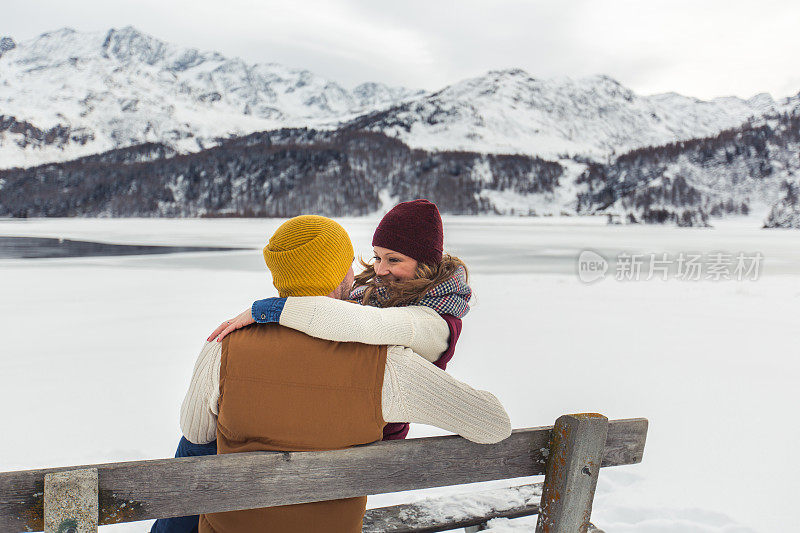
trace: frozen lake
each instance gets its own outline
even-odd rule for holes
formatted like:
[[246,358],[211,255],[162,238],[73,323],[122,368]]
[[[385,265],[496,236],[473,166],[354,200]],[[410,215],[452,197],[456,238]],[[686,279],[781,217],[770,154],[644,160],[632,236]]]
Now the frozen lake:
[[162,254],[207,251],[229,251],[235,249],[218,247],[160,246],[138,245],[122,245],[57,238],[13,236],[0,236],[0,259],[26,259],[80,257]]
[[[648,417],[651,424],[643,464],[602,470],[592,521],[609,532],[771,532],[796,530],[795,489],[800,467],[790,459],[800,438],[800,425],[795,420],[800,338],[800,231],[761,230],[757,219],[731,220],[712,229],[605,225],[604,220],[581,218],[528,219],[453,217],[445,219],[446,248],[470,265],[476,300],[449,371],[477,387],[493,391],[507,407],[515,427],[547,425],[562,413],[596,411],[611,418]],[[118,244],[246,248],[238,251],[43,259],[0,259],[0,333],[6,344],[0,363],[7,438],[0,445],[0,471],[172,456],[178,437],[178,410],[203,338],[219,323],[259,298],[276,294],[259,251],[281,220],[34,219],[0,221],[0,236],[43,237]],[[716,253],[731,259],[761,257],[755,279],[707,280]],[[609,260],[606,277],[588,285],[578,278],[578,255],[588,249]],[[358,252],[367,257],[376,219],[343,219]],[[475,490],[470,486],[373,497],[370,506],[385,505],[444,492]],[[703,256],[701,280],[678,279],[677,258],[683,255]],[[671,260],[667,281],[647,279],[651,253]],[[621,256],[642,258],[640,281],[620,280]],[[107,531],[144,531],[146,524],[106,527]],[[416,425],[411,436],[439,434],[435,429]],[[522,524],[498,520],[494,531]]]

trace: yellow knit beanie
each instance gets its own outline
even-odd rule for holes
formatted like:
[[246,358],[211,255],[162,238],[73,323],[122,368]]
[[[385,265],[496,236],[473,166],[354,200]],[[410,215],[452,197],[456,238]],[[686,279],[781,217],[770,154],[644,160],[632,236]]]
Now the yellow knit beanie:
[[288,220],[278,228],[263,251],[266,264],[273,276],[273,282],[281,297],[296,296],[323,296],[329,294],[341,284],[353,262],[354,254],[350,238],[342,226],[329,218],[313,215],[302,215]]

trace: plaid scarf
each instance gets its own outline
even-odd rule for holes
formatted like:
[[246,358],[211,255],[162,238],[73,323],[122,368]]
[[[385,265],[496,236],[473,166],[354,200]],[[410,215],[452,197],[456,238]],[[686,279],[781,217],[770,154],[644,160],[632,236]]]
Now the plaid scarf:
[[[440,315],[446,314],[462,318],[469,312],[469,303],[472,293],[471,289],[466,280],[466,273],[463,267],[459,267],[452,277],[429,290],[421,300],[415,304],[432,308]],[[367,303],[372,306],[380,306],[380,302],[388,299],[388,291],[386,287],[380,285]],[[367,286],[359,286],[350,293],[350,300],[361,302]]]

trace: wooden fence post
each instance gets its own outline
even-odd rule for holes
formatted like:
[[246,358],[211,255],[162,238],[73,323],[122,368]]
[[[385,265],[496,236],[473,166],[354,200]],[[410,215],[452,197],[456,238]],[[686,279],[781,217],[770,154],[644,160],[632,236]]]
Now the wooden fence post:
[[98,529],[99,508],[98,501],[98,472],[96,468],[89,469],[65,471],[46,474],[44,481],[44,533],[97,533]]
[[585,533],[589,531],[592,503],[603,456],[608,430],[608,419],[600,414],[589,413],[583,414],[564,415],[558,418],[552,431],[540,511],[536,529],[536,533]]

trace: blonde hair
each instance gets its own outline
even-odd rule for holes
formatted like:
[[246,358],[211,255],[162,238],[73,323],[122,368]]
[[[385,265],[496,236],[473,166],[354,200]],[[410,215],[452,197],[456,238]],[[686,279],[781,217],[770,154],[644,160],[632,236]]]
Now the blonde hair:
[[[419,263],[416,269],[414,278],[407,280],[386,282],[379,279],[376,274],[372,263],[359,258],[359,262],[364,268],[363,272],[355,276],[354,289],[362,286],[366,287],[360,303],[370,305],[374,299],[379,307],[391,307],[413,305],[417,303],[432,289],[451,278],[459,268],[463,268],[468,280],[468,272],[465,263],[457,257],[448,254],[444,254],[441,262],[436,265],[430,265]],[[386,297],[380,297],[377,288],[386,288]]]

